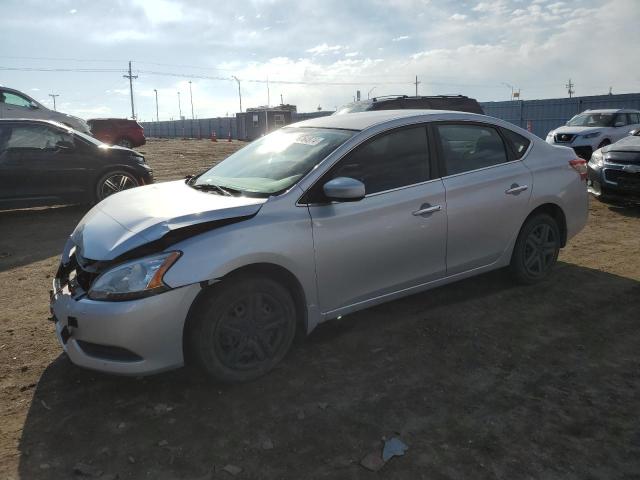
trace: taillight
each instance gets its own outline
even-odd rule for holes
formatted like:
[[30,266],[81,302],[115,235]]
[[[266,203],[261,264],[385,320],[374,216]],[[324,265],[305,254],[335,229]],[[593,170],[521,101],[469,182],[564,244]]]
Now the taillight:
[[583,159],[579,158],[575,158],[577,159],[570,160],[569,163],[571,167],[577,171],[580,176],[581,180],[586,180],[587,178],[587,161]]

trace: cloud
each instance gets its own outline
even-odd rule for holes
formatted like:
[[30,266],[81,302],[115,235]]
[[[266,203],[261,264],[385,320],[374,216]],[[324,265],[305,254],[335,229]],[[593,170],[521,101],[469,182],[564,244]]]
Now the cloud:
[[326,43],[321,44],[311,48],[305,51],[314,55],[325,55],[329,53],[336,53],[346,48],[340,45],[335,45],[331,46]]
[[404,36],[400,36],[393,38],[392,39],[393,42],[397,42],[406,40],[410,38],[410,36],[406,35],[402,35]]
[[452,20],[457,21],[461,21],[466,19],[467,17],[467,15],[456,13],[448,17]]

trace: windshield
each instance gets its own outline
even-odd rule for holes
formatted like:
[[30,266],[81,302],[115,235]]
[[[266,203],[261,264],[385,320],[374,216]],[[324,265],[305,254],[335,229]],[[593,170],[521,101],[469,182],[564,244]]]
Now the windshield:
[[209,185],[232,191],[237,191],[246,195],[267,196],[284,191],[293,185],[329,154],[353,135],[354,131],[314,128],[283,128],[259,139],[233,154],[197,178],[191,186],[203,188]]
[[567,122],[567,126],[594,127],[608,127],[613,126],[613,120],[615,115],[612,113],[583,113],[574,117]]
[[372,102],[366,101],[357,101],[359,102],[354,102],[344,105],[337,110],[333,115],[338,115],[351,113],[362,112],[370,110]]

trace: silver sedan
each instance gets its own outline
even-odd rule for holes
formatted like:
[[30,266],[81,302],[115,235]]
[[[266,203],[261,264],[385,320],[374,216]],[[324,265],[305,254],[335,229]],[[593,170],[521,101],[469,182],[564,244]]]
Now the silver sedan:
[[108,197],[88,212],[67,241],[50,300],[59,340],[72,361],[80,366],[113,373],[139,375],[177,368],[190,359],[215,379],[230,382],[247,381],[266,373],[285,357],[298,330],[309,334],[319,323],[384,302],[506,266],[517,281],[530,284],[544,280],[551,272],[560,250],[587,222],[586,163],[569,148],[552,146],[514,125],[486,116],[454,112],[405,110],[368,112],[318,118],[283,128],[254,142],[195,178],[135,188]]

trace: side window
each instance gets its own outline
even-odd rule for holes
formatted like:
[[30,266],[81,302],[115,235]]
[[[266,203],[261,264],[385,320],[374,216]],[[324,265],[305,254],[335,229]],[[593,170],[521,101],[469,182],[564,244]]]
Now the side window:
[[6,149],[54,149],[57,143],[61,141],[72,142],[71,135],[61,132],[56,131],[44,126],[34,125],[16,125],[11,128],[11,133],[6,143]]
[[419,183],[429,179],[429,165],[426,130],[423,126],[398,130],[379,136],[359,147],[338,163],[321,182],[323,184],[330,179],[338,177],[350,177],[360,180],[365,184],[366,194],[370,194]]
[[614,126],[617,125],[624,126],[628,124],[627,119],[627,115],[623,113],[620,113],[616,115],[614,122]]
[[636,113],[629,113],[628,116],[629,121],[627,122],[630,124],[640,124],[640,114]]
[[9,105],[27,108],[30,106],[31,102],[27,99],[21,96],[6,91],[2,92],[4,99],[4,103]]
[[501,130],[512,150],[514,154],[516,159],[520,159],[524,154],[528,148],[531,142],[525,137],[510,130],[502,128]]
[[503,163],[508,161],[504,144],[498,132],[492,127],[476,125],[450,124],[435,125],[439,138],[444,165],[447,175],[457,174]]

